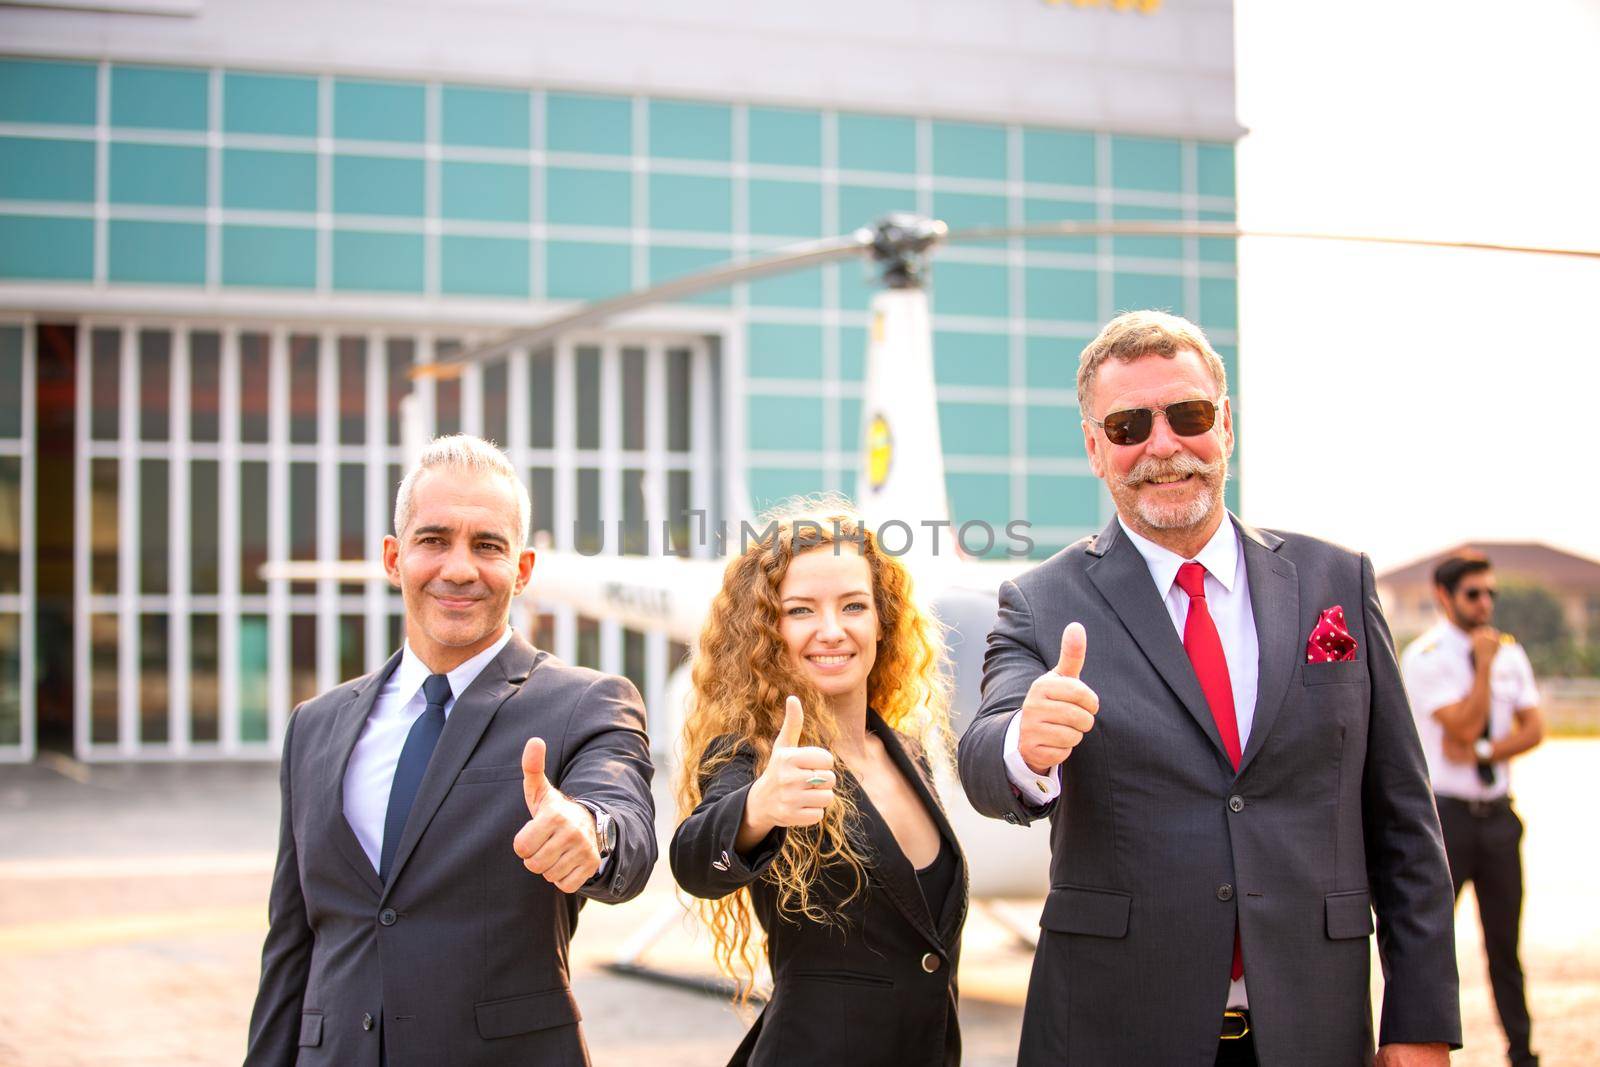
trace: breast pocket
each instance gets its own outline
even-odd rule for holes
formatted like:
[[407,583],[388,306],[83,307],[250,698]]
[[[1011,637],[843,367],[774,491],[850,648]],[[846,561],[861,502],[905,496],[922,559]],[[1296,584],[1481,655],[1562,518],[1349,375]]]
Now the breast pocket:
[[1367,666],[1364,660],[1320,663],[1307,663],[1302,666],[1302,681],[1305,686],[1336,684],[1355,684],[1368,680]]
[[466,784],[494,783],[515,780],[519,780],[523,777],[521,764],[508,764],[465,768],[458,774],[458,783]]

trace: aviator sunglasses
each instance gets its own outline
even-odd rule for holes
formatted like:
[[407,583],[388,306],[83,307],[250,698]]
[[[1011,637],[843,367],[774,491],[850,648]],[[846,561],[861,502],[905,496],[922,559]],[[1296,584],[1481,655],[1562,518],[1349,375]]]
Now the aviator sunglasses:
[[1110,442],[1117,445],[1135,445],[1146,441],[1152,432],[1156,414],[1165,417],[1172,431],[1178,436],[1191,437],[1206,433],[1215,425],[1216,405],[1210,400],[1196,399],[1174,403],[1163,408],[1130,408],[1109,413],[1103,420],[1087,417],[1089,421],[1102,428]]
[[1497,600],[1500,592],[1494,588],[1486,588],[1476,587],[1462,590],[1462,596],[1470,602],[1475,602],[1486,596],[1492,601]]

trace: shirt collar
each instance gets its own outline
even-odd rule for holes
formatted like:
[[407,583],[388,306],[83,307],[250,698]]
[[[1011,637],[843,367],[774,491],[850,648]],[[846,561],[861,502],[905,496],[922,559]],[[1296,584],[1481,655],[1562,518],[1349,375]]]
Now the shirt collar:
[[[1238,571],[1239,543],[1231,515],[1225,514],[1224,520],[1194,559],[1229,592],[1233,590]],[[1179,569],[1187,560],[1168,549],[1132,531],[1118,514],[1118,523],[1143,558],[1158,590],[1163,597],[1170,591]]]
[[[445,709],[447,718],[455,702],[508,644],[512,635],[512,628],[507,624],[498,640],[490,646],[447,673],[451,688],[452,704]],[[403,695],[406,703],[414,698],[432,672],[420,659],[407,642],[403,649],[401,662],[395,672],[393,685],[395,693]]]

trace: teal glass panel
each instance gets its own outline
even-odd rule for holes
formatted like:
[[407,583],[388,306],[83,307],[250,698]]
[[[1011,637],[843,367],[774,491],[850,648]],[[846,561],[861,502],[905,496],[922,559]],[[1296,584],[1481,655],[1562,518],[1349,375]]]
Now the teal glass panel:
[[446,85],[441,91],[441,137],[444,144],[519,149],[529,148],[530,100],[527,92]]
[[933,122],[932,127],[933,153],[932,170],[937,176],[1003,180],[1007,177],[1006,130],[997,125],[951,122]]
[[552,151],[618,155],[632,155],[632,102],[626,98],[555,93],[546,95],[546,147]]
[[[725,250],[668,246],[655,246],[649,249],[649,282],[653,284],[705,270],[728,262],[731,254]],[[730,301],[730,292],[726,287],[681,299],[678,303],[726,306]]]
[[[955,472],[946,474],[946,486],[953,520],[958,523],[979,520],[988,522],[996,527],[997,538],[1003,533],[1004,524],[1012,518],[1010,514],[1009,476],[1005,474]],[[978,535],[975,530],[971,536],[976,539]]]
[[94,64],[71,63],[6,58],[0,60],[0,121],[57,124],[92,125],[96,122],[97,85],[97,68]]
[[663,100],[654,100],[649,103],[649,149],[652,156],[664,158],[724,161],[731,159],[732,129],[732,111],[727,105]]
[[1100,526],[1100,512],[1103,483],[1089,474],[1070,475],[1034,474],[1027,476],[1028,520],[1036,525],[1096,528]]
[[817,183],[753,179],[748,182],[750,232],[755,234],[812,237],[822,234],[822,187]]
[[859,227],[875,225],[884,215],[896,211],[913,212],[917,210],[917,198],[915,190],[909,187],[894,187],[841,185],[838,190],[838,219],[840,228],[847,232]]
[[1028,456],[1052,459],[1085,458],[1086,454],[1079,411],[1076,405],[1032,404],[1027,406],[1026,447]]
[[961,385],[1004,386],[1009,382],[1009,335],[1001,333],[987,333],[941,330],[933,333],[933,350],[936,381],[941,384]]
[[[1176,237],[1115,237],[1112,242],[1113,254],[1120,257],[1183,259],[1183,239]],[[1137,205],[1114,205],[1113,210],[1113,220],[1131,220],[1180,221],[1182,216],[1179,210],[1172,208],[1149,207]]]
[[[1008,223],[1008,203],[1005,196],[937,191],[933,194],[933,212],[935,217],[945,222],[952,231],[973,227],[1005,227]],[[969,244],[968,247],[1006,247],[1006,242],[1002,240]]]
[[1199,321],[1205,330],[1236,329],[1238,324],[1237,303],[1237,284],[1234,279],[1202,277],[1199,281]]
[[528,166],[509,164],[448,161],[441,164],[441,209],[444,218],[507,222],[526,222],[529,217],[530,193],[530,170]]
[[201,224],[112,220],[109,226],[108,277],[112,282],[202,285],[206,274],[206,228]]
[[222,230],[222,283],[227,286],[312,289],[316,286],[317,233],[311,229],[225,225]]
[[420,292],[424,289],[424,240],[420,234],[405,234],[336,230],[333,234],[333,287],[340,290],[363,291]]
[[853,114],[839,114],[838,119],[838,167],[844,170],[872,171],[911,174],[917,171],[916,127],[914,120],[906,118]]
[[31,138],[0,137],[0,199],[17,199],[74,202],[92,202],[94,198],[95,168],[95,147],[94,142]]
[[[1224,362],[1225,376],[1231,392],[1237,392],[1237,379],[1238,367],[1236,346],[1213,341],[1213,348]],[[1237,419],[1234,427],[1237,434]]]
[[649,176],[649,216],[651,229],[727,233],[732,227],[732,182],[726,179],[686,175],[655,173]]
[[547,222],[556,224],[623,227],[632,226],[632,173],[625,171],[551,167],[545,173]]
[[868,332],[864,327],[844,326],[840,328],[839,369],[840,380],[846,382],[862,382],[865,378],[868,347]]
[[201,131],[208,128],[208,75],[205,71],[155,67],[113,66],[111,70],[111,121],[113,126]]
[[1094,135],[1088,133],[1035,129],[1024,129],[1023,134],[1023,176],[1027,182],[1064,184],[1091,187],[1096,185],[1096,151]]
[[1200,195],[1233,198],[1235,194],[1235,158],[1233,146],[1218,144],[1199,144],[1196,149],[1197,155],[1197,191]]
[[424,164],[421,160],[349,155],[336,155],[333,160],[333,203],[335,212],[346,214],[388,215],[421,217],[425,210]]
[[1010,407],[1005,404],[942,401],[938,403],[941,440],[946,455],[971,455],[1002,456],[1010,454]]
[[1111,158],[1112,184],[1118,189],[1179,193],[1183,191],[1181,150],[1180,144],[1173,140],[1137,137],[1113,136],[1111,140]]
[[[818,467],[793,469],[753,468],[748,471],[747,482],[751,503],[758,513],[766,509],[773,508],[795,496],[815,494],[823,490],[826,484],[824,472]],[[738,535],[730,528],[730,535],[734,540],[733,550],[737,550]],[[759,531],[763,525],[760,521],[752,521],[752,526]]]
[[426,133],[424,88],[420,85],[391,82],[342,80],[335,81],[333,106],[334,134],[337,138],[418,143],[424,141]]
[[748,397],[746,435],[748,449],[804,453],[821,450],[823,446],[823,404],[819,397],[755,395]]
[[227,72],[223,81],[223,127],[229,132],[287,136],[315,137],[318,131],[318,83],[314,78]]
[[631,248],[625,245],[579,242],[551,241],[546,244],[546,295],[553,299],[592,299],[619,294],[631,289]]
[[860,447],[862,412],[862,400],[854,398],[845,397],[838,400],[839,406],[838,422],[839,428],[839,450],[848,455],[857,451]]
[[749,283],[749,302],[752,306],[815,309],[819,309],[823,301],[823,277],[821,267],[807,270],[794,271]]
[[1031,320],[1049,320],[1093,323],[1099,319],[1098,275],[1092,271],[1029,266],[1024,271],[1026,316]]
[[839,282],[839,304],[841,308],[852,310],[869,310],[872,296],[883,288],[879,279],[880,272],[876,265],[864,259],[858,262],[844,261],[837,266]]
[[1116,312],[1150,309],[1161,310],[1182,314],[1184,310],[1183,297],[1183,280],[1180,276],[1125,272],[1117,272],[1113,278],[1113,301]]
[[946,260],[936,266],[931,294],[933,310],[939,315],[1009,316],[1009,268],[1000,265],[965,263]]
[[821,379],[823,336],[820,326],[764,323],[751,323],[747,329],[747,345],[746,364],[748,376],[752,378],[805,379]]
[[1025,339],[1025,381],[1030,388],[1046,388],[1076,391],[1076,377],[1080,354],[1093,338],[1089,335],[1070,337],[1031,335]]
[[822,157],[821,147],[822,127],[820,114],[813,111],[752,107],[747,112],[749,161],[753,163],[799,166],[820,166]]
[[223,151],[223,205],[229,208],[313,212],[317,210],[317,157],[310,153],[254,150],[229,148]]
[[259,615],[245,615],[239,619],[239,737],[242,742],[266,742],[269,730],[268,703],[270,694],[269,675],[269,649],[270,639],[267,617]]
[[[1087,222],[1098,218],[1098,207],[1092,202],[1035,198],[1026,198],[1023,204],[1023,219],[1028,224],[1068,221]],[[1031,238],[1024,241],[1027,250],[1092,255],[1097,252],[1097,240],[1093,237],[1073,238]]]
[[441,241],[441,290],[450,294],[498,296],[526,298],[529,294],[529,274],[530,260],[529,241],[522,239],[445,235]]
[[0,277],[28,279],[91,280],[94,268],[94,222],[89,219],[42,217],[0,216]]
[[[1201,262],[1226,263],[1231,264],[1237,262],[1237,240],[1232,238],[1203,238],[1198,241],[1198,257]],[[1235,216],[1232,211],[1212,211],[1202,210],[1197,213],[1200,222],[1235,222]]]
[[205,207],[207,192],[207,153],[203,148],[113,142],[110,146],[110,177],[109,198],[112,203]]

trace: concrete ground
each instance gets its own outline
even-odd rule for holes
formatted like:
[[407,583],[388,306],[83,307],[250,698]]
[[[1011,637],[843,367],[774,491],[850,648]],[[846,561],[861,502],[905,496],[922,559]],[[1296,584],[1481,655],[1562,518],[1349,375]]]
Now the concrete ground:
[[[255,986],[277,822],[276,768],[236,765],[86,767],[57,761],[0,770],[0,1065],[213,1065],[239,1061]],[[1550,1067],[1600,1063],[1600,852],[1595,849],[1593,782],[1600,767],[1600,739],[1551,741],[1518,764],[1516,793],[1528,828],[1524,954],[1538,1046]],[[664,862],[644,896],[626,906],[586,908],[574,951],[574,982],[596,1064],[711,1065],[723,1063],[746,1026],[724,1002],[702,994],[618,975],[602,968],[638,931],[662,916],[667,931],[645,960],[681,973],[706,974],[708,956],[687,923],[669,918],[674,896]],[[963,957],[963,1030],[969,1065],[1012,1064],[1030,959],[996,919],[976,910],[967,928]],[[1468,893],[1457,918],[1466,1047],[1452,1061],[1461,1067],[1484,1067],[1505,1062],[1483,968],[1475,906]],[[1031,925],[1039,900],[1005,902],[1002,912]]]

